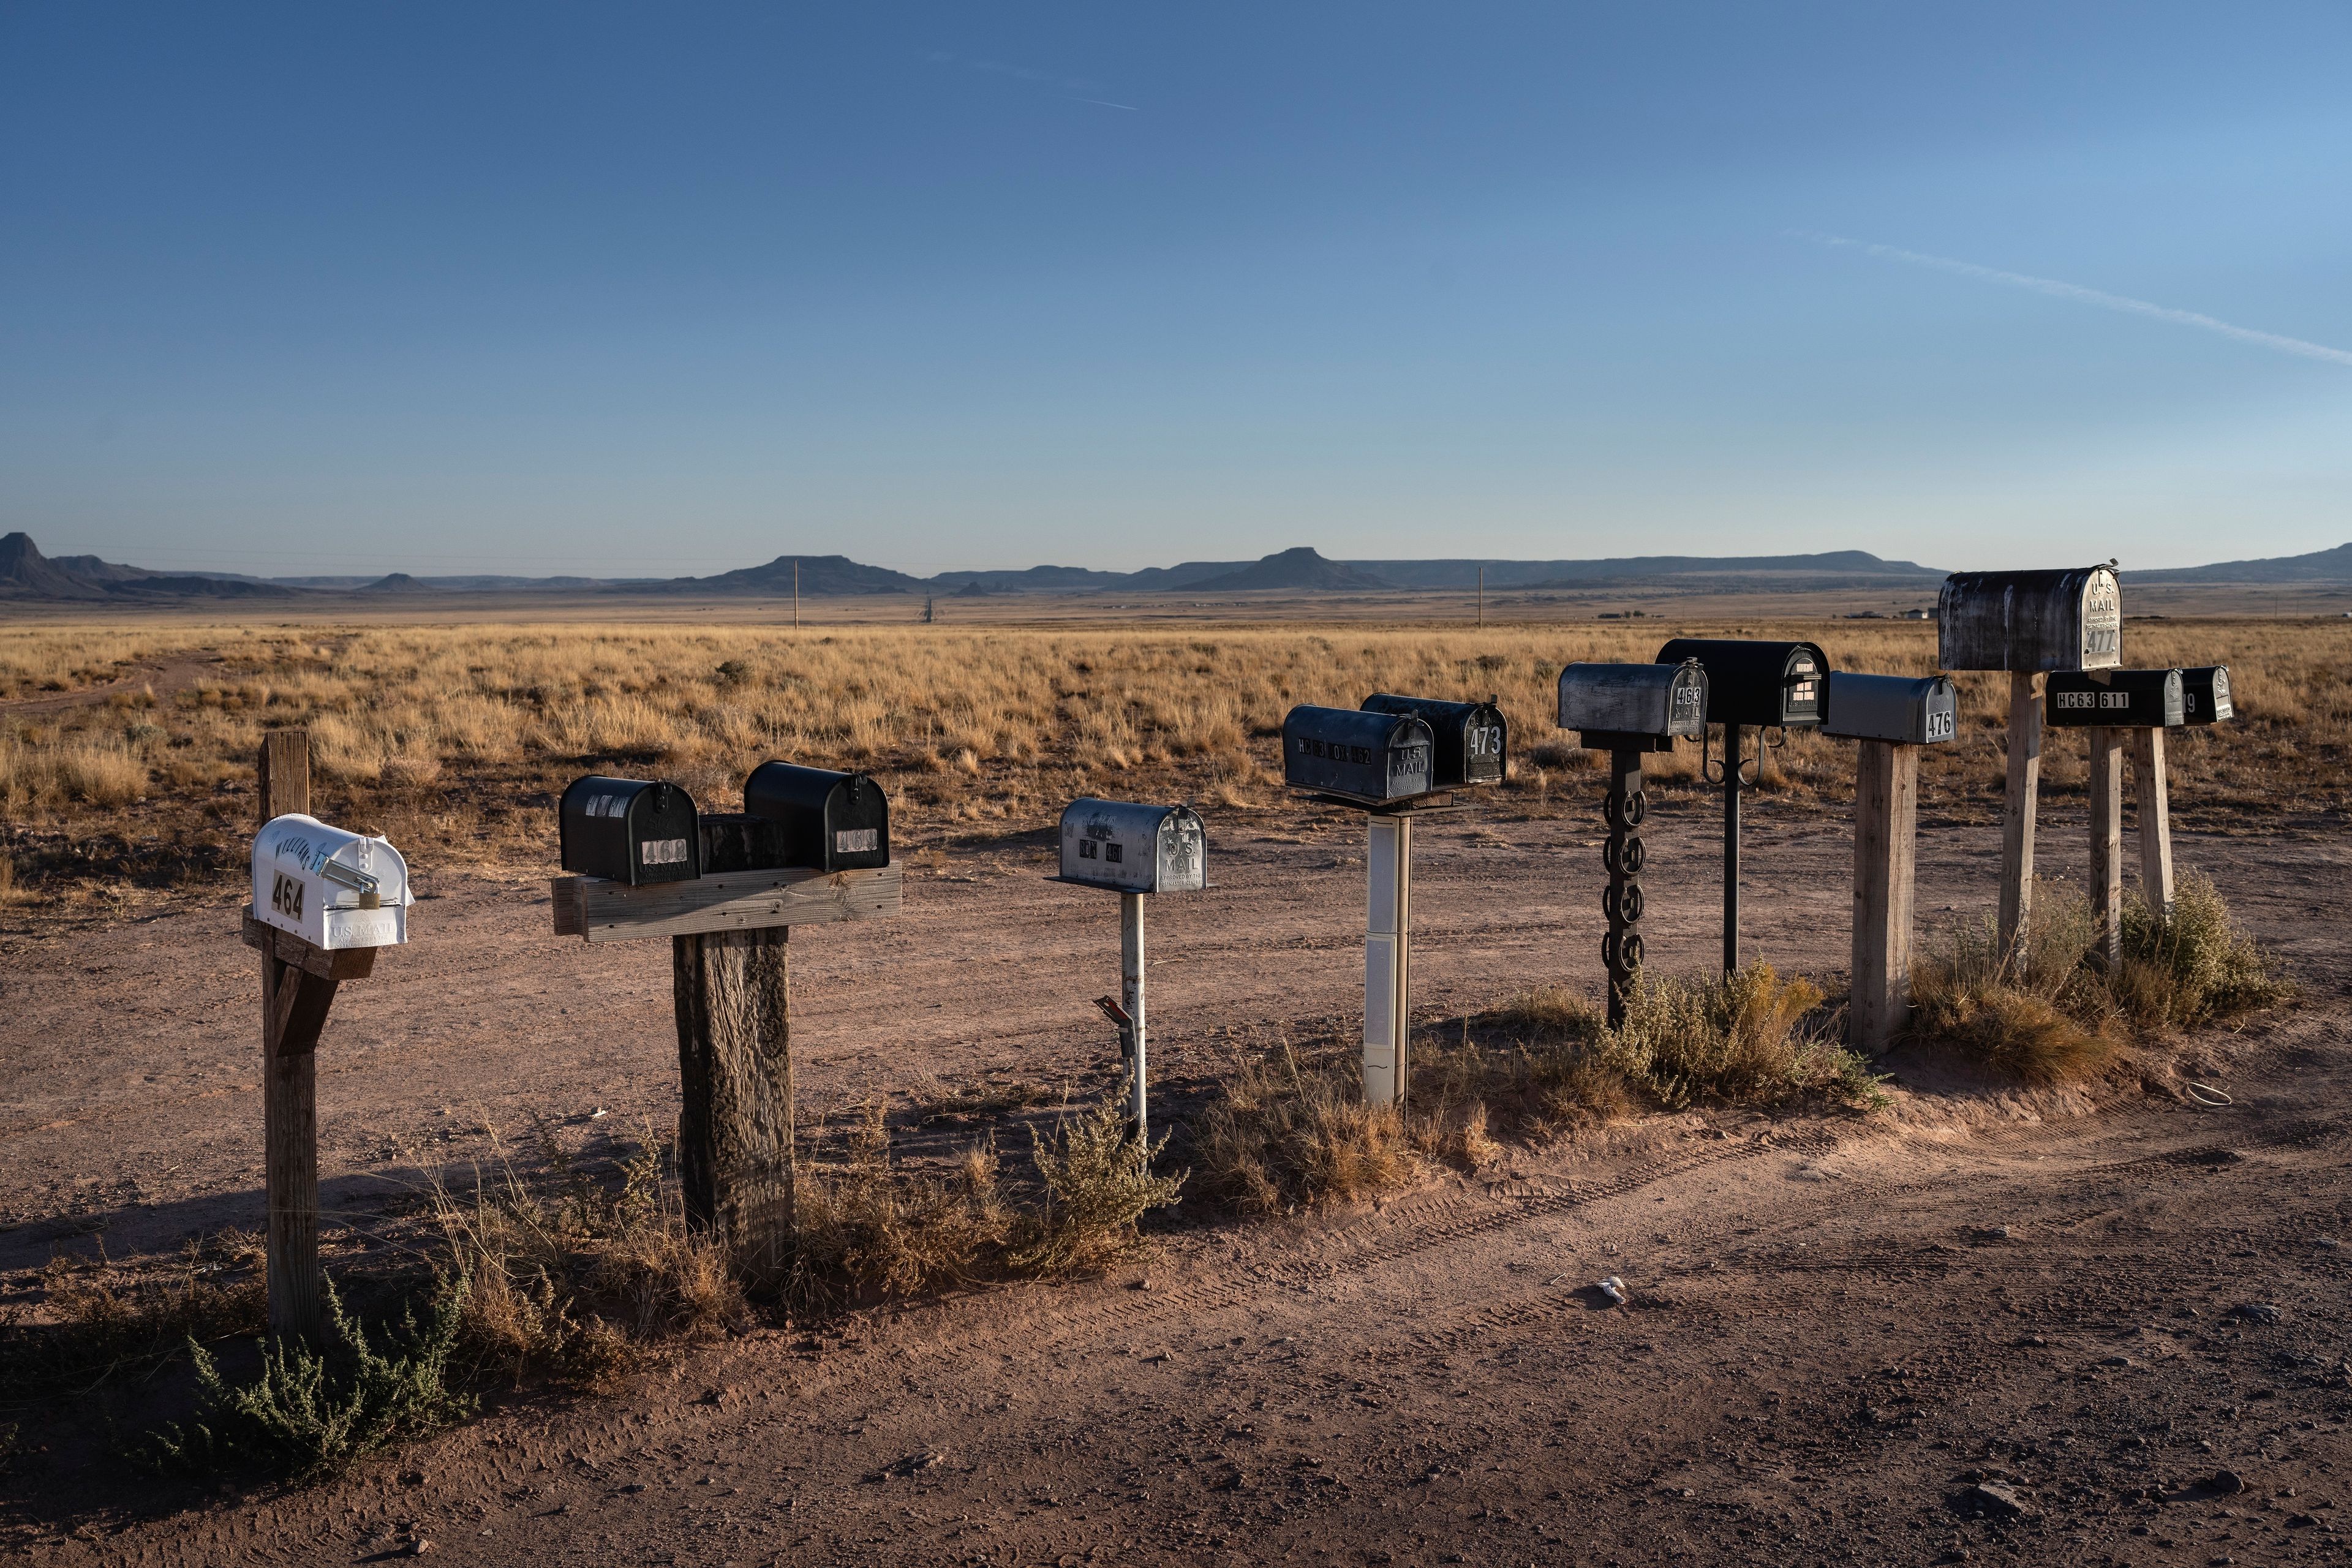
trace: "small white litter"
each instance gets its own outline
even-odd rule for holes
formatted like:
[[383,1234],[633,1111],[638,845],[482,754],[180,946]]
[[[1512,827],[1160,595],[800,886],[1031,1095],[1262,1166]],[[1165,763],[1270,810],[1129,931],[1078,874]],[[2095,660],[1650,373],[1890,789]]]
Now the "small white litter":
[[2189,1097],[2194,1103],[2210,1108],[2226,1108],[2234,1105],[2231,1097],[2219,1089],[2190,1081],[2186,1087]]
[[1621,1278],[1612,1275],[1599,1281],[1597,1289],[1615,1305],[1625,1306],[1630,1299],[1625,1287]]

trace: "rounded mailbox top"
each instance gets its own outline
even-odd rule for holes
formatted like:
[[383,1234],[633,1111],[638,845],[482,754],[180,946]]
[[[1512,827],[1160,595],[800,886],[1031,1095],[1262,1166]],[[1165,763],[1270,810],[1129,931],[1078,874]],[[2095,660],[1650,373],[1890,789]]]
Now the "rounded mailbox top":
[[327,950],[387,945],[405,942],[404,911],[414,902],[404,857],[383,838],[335,827],[305,814],[288,814],[267,822],[255,837],[252,853],[252,908],[255,917]]
[[1938,597],[1939,663],[1947,670],[2004,670],[2026,673],[2115,668],[2120,664],[2120,586],[2112,563],[2060,570],[1955,573],[1947,577]]

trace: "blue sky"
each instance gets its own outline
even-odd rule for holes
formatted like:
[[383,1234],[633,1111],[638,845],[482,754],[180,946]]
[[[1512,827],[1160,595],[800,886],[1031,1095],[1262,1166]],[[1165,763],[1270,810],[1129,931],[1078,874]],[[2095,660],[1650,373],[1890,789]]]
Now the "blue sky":
[[[0,529],[143,564],[283,574],[384,570],[671,574],[834,551],[912,571],[1054,563],[1121,568],[1312,544],[1337,557],[1863,550],[1957,568],[2121,558],[2126,568],[2321,549],[2352,539],[2352,16],[2343,5],[937,6],[0,4]],[[1892,254],[1897,250],[2075,286],[2317,346],[2315,354]]]

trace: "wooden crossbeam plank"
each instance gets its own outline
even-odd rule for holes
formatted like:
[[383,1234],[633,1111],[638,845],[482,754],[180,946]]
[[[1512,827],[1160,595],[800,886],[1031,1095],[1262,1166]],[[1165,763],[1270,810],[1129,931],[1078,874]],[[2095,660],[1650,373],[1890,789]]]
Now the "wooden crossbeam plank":
[[895,864],[882,868],[829,873],[808,869],[719,873],[693,880],[638,887],[596,879],[576,878],[576,915],[567,910],[562,889],[555,889],[554,924],[557,935],[578,934],[591,942],[634,940],[888,918],[901,911],[903,868]]

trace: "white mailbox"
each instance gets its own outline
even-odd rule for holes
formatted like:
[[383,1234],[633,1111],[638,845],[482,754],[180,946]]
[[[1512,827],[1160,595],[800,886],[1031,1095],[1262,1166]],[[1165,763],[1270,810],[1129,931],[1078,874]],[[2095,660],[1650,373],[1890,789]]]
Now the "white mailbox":
[[252,852],[252,911],[256,918],[326,950],[375,947],[405,942],[405,910],[412,901],[404,859],[387,841],[333,827],[306,815],[293,814],[272,818],[257,834]]
[[1205,886],[1205,839],[1202,820],[1186,805],[1165,806],[1081,797],[1066,809],[1060,821],[1060,879],[1121,892],[1153,893],[1200,890]]

